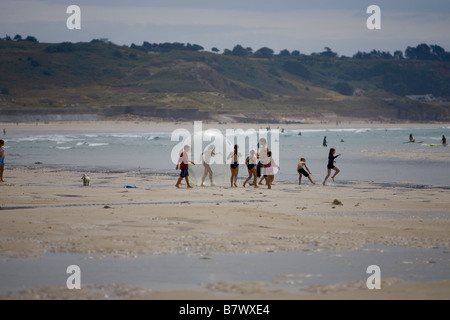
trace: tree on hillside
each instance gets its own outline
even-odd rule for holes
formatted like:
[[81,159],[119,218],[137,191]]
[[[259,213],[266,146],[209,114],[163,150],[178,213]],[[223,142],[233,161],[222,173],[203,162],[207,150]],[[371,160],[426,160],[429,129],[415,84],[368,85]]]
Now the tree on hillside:
[[237,56],[247,56],[248,54],[248,50],[239,44],[235,46],[232,51],[232,55]]
[[333,58],[337,57],[337,53],[333,52],[329,47],[324,47],[325,51],[324,51],[319,54],[320,56]]
[[229,49],[224,49],[223,51],[223,55],[233,55],[232,51]]
[[25,41],[37,43],[38,41],[36,37],[32,36],[27,36],[25,39]]
[[300,51],[296,50],[293,50],[291,54],[291,56],[300,56]]
[[306,80],[310,80],[311,74],[310,76],[310,71],[302,64],[300,62],[294,61],[286,61],[283,66],[284,70],[290,73],[300,77]]
[[22,40],[22,36],[18,34],[12,39],[15,41],[21,41]]
[[284,49],[282,50],[281,50],[278,56],[282,57],[285,56],[289,56],[292,54],[288,51],[290,50]]
[[210,51],[217,53],[220,51],[218,48],[214,47],[210,49],[212,50]]
[[259,49],[254,53],[254,57],[261,58],[265,58],[269,59],[273,58],[274,52],[273,50],[267,47],[263,47]]
[[404,59],[403,52],[399,50],[395,50],[397,51],[394,51],[394,56],[392,56],[396,59]]

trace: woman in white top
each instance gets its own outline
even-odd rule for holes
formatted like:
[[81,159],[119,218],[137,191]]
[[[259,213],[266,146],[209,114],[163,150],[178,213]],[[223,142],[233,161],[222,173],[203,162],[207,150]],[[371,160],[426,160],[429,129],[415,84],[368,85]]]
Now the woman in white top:
[[201,186],[204,186],[204,182],[208,174],[209,174],[210,181],[210,185],[214,187],[213,178],[213,173],[211,168],[210,165],[211,158],[220,153],[215,153],[215,145],[210,145],[208,149],[202,153],[202,155],[203,161],[202,161],[204,168],[204,173],[202,179]]

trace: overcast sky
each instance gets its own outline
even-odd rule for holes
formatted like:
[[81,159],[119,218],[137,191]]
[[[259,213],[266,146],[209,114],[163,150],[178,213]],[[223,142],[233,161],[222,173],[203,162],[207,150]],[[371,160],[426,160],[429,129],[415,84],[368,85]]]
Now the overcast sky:
[[[277,53],[282,49],[295,50],[308,54],[323,51],[326,46],[341,55],[351,56],[358,51],[370,51],[374,49],[392,52],[423,43],[440,45],[450,52],[450,0],[255,0],[124,0],[0,0],[0,37],[7,35],[35,36],[40,42],[87,41],[100,38],[107,38],[114,43],[121,45],[141,44],[144,40],[152,43],[173,42],[199,44],[209,51],[213,46],[222,51],[226,48],[231,49],[237,44],[256,50],[265,46],[271,48]],[[72,3],[81,7],[81,30],[68,30],[65,23],[69,16],[65,11]],[[365,26],[370,14],[365,13],[369,5],[378,5],[381,9],[381,30],[370,30]]]

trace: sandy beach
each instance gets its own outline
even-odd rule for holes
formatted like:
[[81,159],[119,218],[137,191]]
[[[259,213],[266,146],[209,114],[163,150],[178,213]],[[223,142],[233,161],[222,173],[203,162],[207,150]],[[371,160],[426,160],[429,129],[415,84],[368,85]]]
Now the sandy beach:
[[[405,184],[391,185],[363,182],[329,184],[325,187],[318,185],[274,184],[272,191],[265,188],[241,187],[247,172],[240,172],[239,188],[215,187],[175,188],[177,172],[166,174],[146,174],[138,171],[124,172],[110,170],[90,172],[91,186],[82,186],[81,175],[86,172],[37,165],[25,167],[12,165],[5,167],[5,182],[0,185],[0,255],[4,261],[25,258],[41,258],[50,253],[86,254],[92,259],[118,258],[136,258],[149,255],[185,255],[210,259],[227,254],[247,254],[289,252],[367,252],[371,246],[443,250],[445,263],[450,260],[450,201],[447,188],[437,187],[417,188]],[[1,295],[0,299],[103,299],[107,297],[121,299],[450,299],[450,272],[448,278],[437,281],[409,281],[393,278],[382,278],[382,290],[367,290],[365,279],[345,284],[333,283],[309,288],[309,292],[299,291],[272,290],[261,281],[211,282],[201,290],[176,289],[160,291],[119,282],[101,285],[83,282],[82,290],[68,290],[63,283],[59,286],[37,287]],[[41,130],[113,130],[120,131],[141,130],[147,126],[167,128],[168,124],[137,122],[112,122],[93,126],[89,123],[11,124],[4,125],[8,131],[17,129],[33,132]],[[440,266],[440,261],[420,261]],[[362,122],[351,126],[369,126]],[[321,124],[309,124],[316,127]],[[383,127],[388,124],[376,124]]]

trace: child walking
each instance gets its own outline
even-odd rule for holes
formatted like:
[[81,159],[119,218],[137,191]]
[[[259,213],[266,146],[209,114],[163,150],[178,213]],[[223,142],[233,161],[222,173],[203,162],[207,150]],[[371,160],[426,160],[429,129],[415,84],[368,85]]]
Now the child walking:
[[256,188],[258,187],[257,182],[257,170],[256,166],[257,158],[254,150],[251,150],[249,155],[246,159],[246,164],[248,171],[249,176],[245,181],[242,186],[245,187],[246,183],[253,178],[253,183],[249,184],[254,186]]
[[4,182],[3,177],[4,167],[5,161],[4,143],[5,143],[4,140],[0,140],[0,182]]
[[336,151],[335,148],[331,148],[329,152],[327,168],[327,175],[324,180],[323,183],[324,186],[331,173],[331,170],[335,170],[335,172],[332,178],[333,183],[336,176],[340,171],[334,164],[335,163],[335,159],[341,155],[342,154],[339,154],[335,156],[334,155]]
[[310,176],[312,174],[306,164],[306,162],[305,158],[301,158],[299,164],[298,162],[297,171],[299,175],[299,185],[301,185],[301,180],[303,175],[304,176],[308,178],[312,184],[315,184],[312,180]]
[[187,188],[192,188],[192,187],[189,182],[189,170],[188,172],[189,167],[189,163],[191,163],[195,166],[195,163],[189,160],[189,158],[190,146],[186,145],[185,144],[184,149],[184,150],[181,154],[178,161],[176,168],[176,170],[180,169],[181,170],[179,179],[178,180],[175,186],[178,188],[183,178],[185,179],[187,184]]

